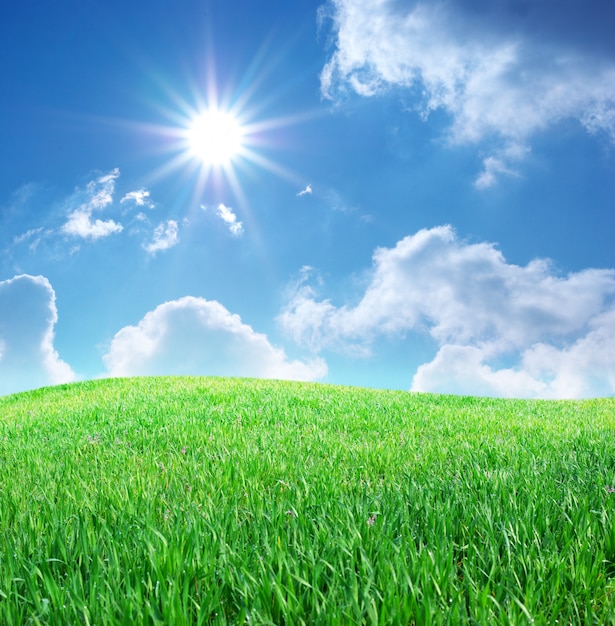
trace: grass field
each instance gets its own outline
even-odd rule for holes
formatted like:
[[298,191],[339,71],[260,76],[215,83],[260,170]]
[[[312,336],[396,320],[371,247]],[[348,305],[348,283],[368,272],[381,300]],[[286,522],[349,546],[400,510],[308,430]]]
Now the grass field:
[[0,398],[0,624],[290,624],[615,624],[615,399],[575,402],[516,401],[415,394],[313,384],[217,378],[144,378],[101,380],[44,389]]

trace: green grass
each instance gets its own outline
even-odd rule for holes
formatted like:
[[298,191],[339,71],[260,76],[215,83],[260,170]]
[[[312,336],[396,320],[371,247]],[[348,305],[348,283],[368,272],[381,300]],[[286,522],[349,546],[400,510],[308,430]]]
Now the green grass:
[[143,378],[94,381],[50,388],[0,398],[0,624],[379,624],[615,624],[615,400],[571,402],[520,401],[414,394],[312,384],[217,378]]

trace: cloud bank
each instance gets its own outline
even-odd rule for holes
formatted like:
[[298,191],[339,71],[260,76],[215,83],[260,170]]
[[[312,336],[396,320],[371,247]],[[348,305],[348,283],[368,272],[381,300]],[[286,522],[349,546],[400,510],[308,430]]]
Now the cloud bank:
[[608,395],[615,392],[615,269],[591,269],[561,277],[547,260],[537,259],[525,266],[512,265],[491,243],[469,243],[459,240],[450,225],[420,231],[399,241],[394,248],[378,248],[373,255],[373,267],[365,291],[355,305],[337,306],[327,299],[319,299],[315,289],[304,279],[277,320],[295,342],[316,352],[327,349],[344,350],[356,355],[368,355],[375,340],[384,335],[403,337],[409,331],[428,333],[439,348],[433,361],[418,368],[412,384],[412,390],[504,396],[557,398]]
[[74,381],[77,377],[68,364],[61,360],[54,346],[54,328],[58,318],[55,292],[46,277],[23,274],[0,282],[0,394],[4,395],[38,387]]
[[326,98],[337,99],[351,92],[366,97],[376,96],[393,88],[399,89],[420,115],[426,118],[435,110],[445,111],[450,119],[448,138],[453,144],[476,144],[486,141],[491,153],[484,157],[482,170],[474,181],[478,188],[490,187],[502,175],[515,175],[517,163],[527,154],[533,136],[567,119],[575,120],[591,133],[603,132],[615,142],[615,48],[612,43],[613,11],[604,3],[593,3],[591,9],[577,2],[545,3],[520,3],[507,0],[471,3],[460,0],[435,0],[431,2],[400,2],[396,0],[331,0],[320,12],[322,24],[330,18],[335,47],[321,74],[321,91]]
[[283,350],[272,345],[264,334],[258,333],[242,322],[239,316],[231,313],[221,303],[187,295],[180,299],[164,303],[147,313],[137,325],[124,327],[114,337],[103,359],[109,375],[113,376],[186,374],[242,376],[302,380],[314,380],[324,377],[328,371],[326,365],[320,357],[309,361],[289,360]]

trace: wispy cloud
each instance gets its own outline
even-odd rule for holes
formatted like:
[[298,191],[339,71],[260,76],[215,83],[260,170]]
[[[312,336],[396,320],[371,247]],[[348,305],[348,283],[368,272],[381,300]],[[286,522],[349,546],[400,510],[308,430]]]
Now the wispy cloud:
[[339,191],[333,188],[319,186],[315,192],[310,184],[303,191],[298,193],[297,196],[308,195],[312,195],[317,200],[325,203],[328,208],[333,211],[344,214],[346,216],[356,218],[365,223],[372,221],[373,217],[369,214],[363,213],[360,206],[349,204],[348,202]]
[[296,195],[300,197],[301,196],[307,195],[311,195],[312,193],[312,187],[309,183],[303,190],[299,191]]
[[148,253],[154,255],[159,252],[166,250],[178,244],[179,243],[178,228],[178,223],[174,220],[168,220],[166,223],[162,222],[154,230],[152,241],[144,247]]
[[53,232],[43,227],[37,227],[39,228],[34,228],[27,231],[21,235],[17,236],[13,239],[13,246],[18,246],[27,242],[30,250],[35,251],[39,244],[45,237],[50,235]]
[[485,189],[491,187],[496,184],[498,177],[503,174],[510,176],[519,176],[518,171],[514,169],[504,160],[500,157],[490,156],[483,159],[483,169],[476,178],[474,184],[477,189]]
[[217,214],[227,225],[231,234],[235,236],[239,236],[243,234],[243,225],[241,221],[238,221],[236,216],[232,209],[220,203],[217,208]]
[[[419,114],[426,120],[435,109],[445,110],[452,120],[448,134],[450,142],[460,144],[489,143],[492,152],[484,161],[485,169],[477,176],[476,185],[481,188],[492,186],[500,175],[516,174],[515,163],[528,151],[533,136],[550,128],[564,119],[575,119],[591,133],[602,132],[615,141],[615,57],[602,54],[607,44],[599,49],[588,40],[574,35],[574,19],[583,17],[575,3],[565,2],[556,7],[547,3],[557,15],[543,14],[546,9],[533,7],[522,20],[511,10],[501,9],[513,3],[495,3],[488,9],[473,11],[461,0],[400,3],[393,0],[331,0],[321,12],[321,20],[331,19],[336,48],[321,72],[321,88],[324,97],[338,99],[351,92],[368,98],[381,94],[393,87],[403,89]],[[594,22],[600,14],[592,14]]]
[[[298,343],[315,351],[334,349],[369,355],[376,338],[385,335],[402,336],[409,331],[428,332],[438,347],[438,354],[432,363],[421,366],[415,377],[412,389],[473,393],[485,393],[550,397],[597,395],[607,389],[615,393],[615,269],[590,269],[561,277],[548,261],[537,259],[525,266],[511,265],[491,243],[467,243],[459,240],[451,227],[443,226],[418,232],[399,241],[394,248],[378,248],[373,255],[373,267],[367,288],[354,307],[318,298],[318,290],[303,279],[278,319],[285,332]],[[516,365],[508,369],[496,369],[503,358]],[[468,385],[472,376],[481,387]],[[505,379],[515,382],[508,387],[503,383]]]
[[[220,203],[213,209],[215,213],[227,226],[231,234],[236,237],[240,236],[244,233],[243,223],[237,219],[237,217],[232,208],[229,207],[222,203]],[[202,205],[201,207],[203,210],[207,210],[206,206]]]
[[58,318],[55,291],[46,277],[22,274],[5,281],[0,281],[0,394],[12,393],[45,385],[56,384],[73,381],[77,377],[68,364],[61,360],[54,346],[54,331]]
[[272,345],[266,335],[254,331],[251,326],[243,323],[238,315],[232,314],[219,302],[189,296],[162,304],[146,314],[137,325],[124,327],[114,336],[108,351],[103,358],[109,375],[119,376],[163,374],[192,374],[245,376],[305,380],[312,380],[324,377],[328,371],[326,365],[320,357],[306,361],[289,360],[284,351]]
[[[56,259],[68,253],[72,254],[80,250],[81,243],[85,240],[98,241],[115,234],[124,233],[134,239],[138,239],[142,248],[152,255],[170,248],[179,243],[178,221],[171,219],[153,226],[142,208],[154,209],[156,205],[152,199],[150,191],[143,188],[125,193],[118,202],[116,194],[116,185],[121,173],[117,167],[112,170],[95,177],[82,187],[77,187],[72,193],[56,203],[60,211],[51,212],[46,217],[46,225],[33,227],[19,235],[13,237],[5,250],[7,256],[15,258],[17,248],[26,246],[31,254],[43,250]],[[14,196],[20,203],[22,212],[28,209],[28,203],[33,200],[34,184],[21,189]],[[131,218],[122,223],[114,219],[103,219],[96,217],[96,212],[120,213],[119,205],[127,206],[123,213],[134,212]],[[71,241],[71,245],[67,247],[67,239]]]
[[120,174],[119,169],[116,168],[109,173],[101,176],[94,180],[89,182],[85,190],[79,190],[70,198],[70,203],[79,203],[77,208],[69,212],[67,220],[61,228],[61,232],[79,238],[96,240],[122,231],[124,226],[112,220],[91,219],[94,212],[103,210],[113,203],[113,197],[116,181]]
[[151,208],[156,207],[150,197],[150,191],[143,189],[139,190],[133,191],[127,193],[121,198],[120,202],[121,204],[128,203],[133,203],[137,206]]

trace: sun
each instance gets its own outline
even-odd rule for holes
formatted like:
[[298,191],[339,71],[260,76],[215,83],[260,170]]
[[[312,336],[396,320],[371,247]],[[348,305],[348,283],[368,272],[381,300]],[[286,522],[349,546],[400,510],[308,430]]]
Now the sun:
[[221,166],[229,164],[241,151],[243,147],[243,128],[235,116],[230,112],[211,108],[200,113],[193,121],[188,131],[189,148],[191,155],[201,160],[204,164],[214,166]]
[[[169,154],[146,178],[153,180],[174,176],[181,185],[182,194],[191,189],[191,205],[200,206],[207,198],[223,199],[226,193],[232,196],[236,204],[247,207],[248,202],[243,189],[244,176],[261,169],[298,184],[301,177],[285,165],[271,158],[271,150],[276,148],[281,129],[314,116],[306,113],[270,118],[259,118],[256,114],[264,105],[252,105],[250,100],[256,87],[249,87],[244,91],[233,90],[228,86],[221,87],[214,81],[216,72],[212,71],[205,89],[196,83],[190,85],[191,97],[187,98],[169,85],[164,85],[170,101],[155,106],[169,119],[170,124],[139,124],[138,128],[144,132],[158,137],[160,155]],[[280,145],[287,145],[285,138]],[[175,177],[176,172],[181,172],[181,176]]]

